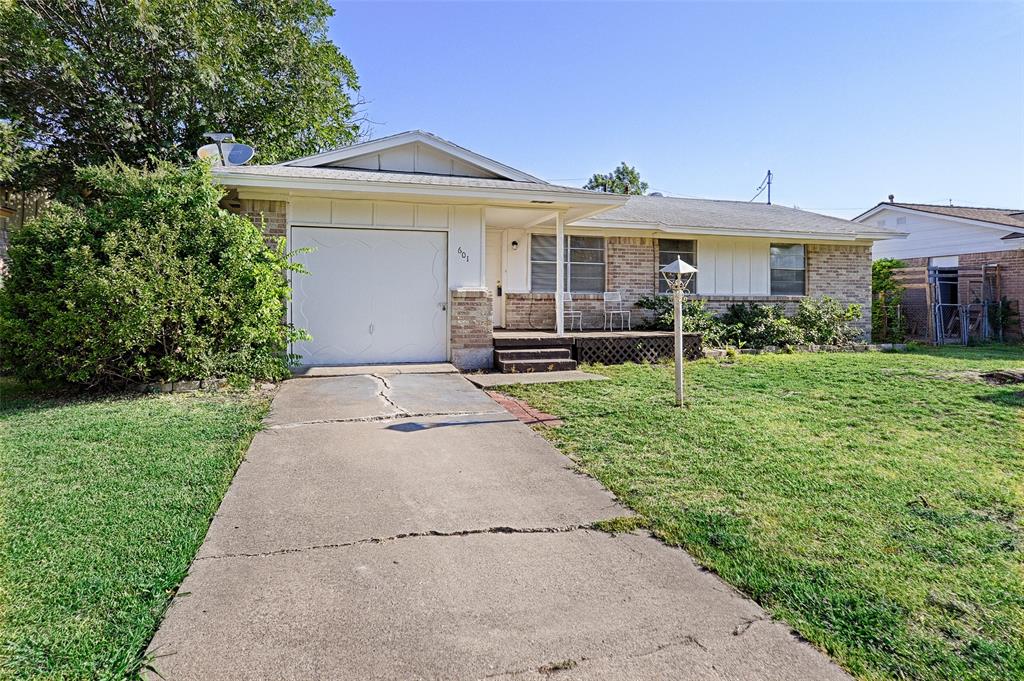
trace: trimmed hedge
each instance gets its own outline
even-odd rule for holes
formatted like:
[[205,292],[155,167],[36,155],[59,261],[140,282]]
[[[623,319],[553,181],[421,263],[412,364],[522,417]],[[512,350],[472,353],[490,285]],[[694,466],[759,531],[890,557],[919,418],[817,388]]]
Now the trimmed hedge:
[[146,171],[114,163],[78,169],[82,197],[50,204],[44,214],[13,234],[9,250],[10,270],[0,294],[0,369],[26,379],[50,379],[88,386],[228,376],[270,379],[284,377],[295,358],[286,354],[289,342],[304,334],[283,323],[289,289],[285,273],[292,268],[283,241],[269,249],[259,228],[246,218],[229,213],[218,206],[224,190],[214,185],[206,163],[181,168],[163,162]]

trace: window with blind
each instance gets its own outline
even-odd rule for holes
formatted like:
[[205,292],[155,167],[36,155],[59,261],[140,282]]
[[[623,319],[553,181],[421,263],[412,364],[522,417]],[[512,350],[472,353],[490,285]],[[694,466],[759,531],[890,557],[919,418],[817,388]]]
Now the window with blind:
[[[565,247],[565,288],[566,292],[585,293],[602,293],[605,288],[605,254],[604,237],[566,236]],[[531,292],[553,292],[555,288],[556,258],[556,238],[552,235],[535,235],[531,236],[530,250],[531,270]]]
[[770,285],[771,295],[805,295],[805,259],[804,244],[770,244]]
[[[659,255],[659,268],[673,262],[678,258],[692,266],[697,267],[696,252],[696,240],[658,239]],[[658,276],[658,293],[668,293],[669,289],[664,277],[659,272]],[[696,289],[697,274],[695,273],[690,280],[686,289],[686,293],[694,293]]]

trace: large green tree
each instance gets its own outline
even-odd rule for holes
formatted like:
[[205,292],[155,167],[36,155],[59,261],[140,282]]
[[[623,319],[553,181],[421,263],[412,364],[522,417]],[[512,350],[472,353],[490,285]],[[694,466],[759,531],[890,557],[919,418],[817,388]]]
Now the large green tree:
[[648,189],[648,184],[642,180],[636,168],[623,162],[609,174],[593,174],[583,188],[611,193],[634,195],[644,195]]
[[325,20],[334,13],[327,0],[0,0],[0,122],[21,135],[20,143],[34,151],[11,173],[17,186],[60,188],[74,178],[74,167],[105,162],[114,156],[129,165],[145,162],[152,157],[178,162],[194,157],[206,131],[227,131],[257,148],[257,160],[264,163],[312,153],[351,142],[358,136],[356,117],[357,76],[351,63],[327,37]]

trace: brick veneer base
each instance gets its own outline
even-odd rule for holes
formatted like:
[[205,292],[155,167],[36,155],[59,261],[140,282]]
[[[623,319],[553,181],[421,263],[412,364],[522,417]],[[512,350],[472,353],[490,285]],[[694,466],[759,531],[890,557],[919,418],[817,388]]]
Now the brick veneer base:
[[462,371],[489,368],[493,365],[492,295],[487,289],[475,288],[463,288],[450,291],[449,305],[451,362]]

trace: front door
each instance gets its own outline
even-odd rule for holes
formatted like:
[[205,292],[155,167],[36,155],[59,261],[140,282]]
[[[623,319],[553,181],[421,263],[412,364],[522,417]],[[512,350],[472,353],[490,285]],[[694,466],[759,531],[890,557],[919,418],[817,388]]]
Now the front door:
[[486,269],[487,285],[493,296],[492,318],[494,327],[503,327],[503,297],[502,293],[503,265],[503,232],[487,232],[486,237]]

